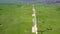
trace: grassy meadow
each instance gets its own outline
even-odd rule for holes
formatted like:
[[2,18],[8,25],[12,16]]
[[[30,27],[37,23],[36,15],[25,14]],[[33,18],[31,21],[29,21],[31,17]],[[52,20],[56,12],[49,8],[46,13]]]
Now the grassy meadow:
[[[33,33],[32,32],[32,23],[33,25],[32,20],[32,4],[29,5],[25,4],[27,5],[23,4],[25,5],[11,4],[13,5],[9,4],[11,5],[7,4],[3,4],[3,6],[1,3],[0,8],[0,34],[35,34]],[[60,5],[58,4],[35,4],[36,12],[37,23],[38,29],[38,34],[60,34]]]
[[[58,4],[49,4],[45,5],[36,5],[36,11],[37,17],[38,29],[38,33],[41,34],[39,33],[43,34],[60,34],[60,5]],[[43,33],[42,32],[43,30]]]
[[[32,23],[31,18],[32,20],[31,13],[32,15],[31,11],[31,7],[30,7],[23,5],[0,5],[0,34],[27,34],[31,34],[31,28],[32,24],[31,21]],[[29,33],[27,33],[27,32],[28,32]]]

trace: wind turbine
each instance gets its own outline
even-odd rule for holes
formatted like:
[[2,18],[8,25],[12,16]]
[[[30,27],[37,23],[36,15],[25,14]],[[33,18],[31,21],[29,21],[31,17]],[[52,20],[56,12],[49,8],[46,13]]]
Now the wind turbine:
[[32,13],[33,11],[32,18],[33,16],[32,21],[33,21],[32,32],[38,34],[37,30],[37,26],[36,17],[36,11],[33,3]]

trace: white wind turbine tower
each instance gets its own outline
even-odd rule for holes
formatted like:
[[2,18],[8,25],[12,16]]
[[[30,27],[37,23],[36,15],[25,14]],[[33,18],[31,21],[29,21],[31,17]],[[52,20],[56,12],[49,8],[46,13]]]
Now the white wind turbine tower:
[[37,30],[37,26],[36,17],[36,11],[34,5],[33,3],[33,5],[32,12],[33,10],[32,18],[33,16],[32,21],[33,21],[32,32],[38,34]]

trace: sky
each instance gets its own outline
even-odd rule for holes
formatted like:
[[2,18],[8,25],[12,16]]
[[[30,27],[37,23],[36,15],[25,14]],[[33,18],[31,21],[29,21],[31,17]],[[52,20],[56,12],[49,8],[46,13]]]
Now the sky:
[[37,2],[42,0],[0,0],[0,2],[12,2],[23,1],[28,1],[26,2],[33,1],[37,1]]
[[0,2],[3,2],[1,3],[6,2],[16,2],[18,0],[0,0]]
[[[5,3],[10,2],[15,2],[19,1],[30,2],[43,2],[47,0],[44,0],[0,0],[0,4],[1,3],[7,2]],[[54,0],[48,0],[49,1],[56,1]]]

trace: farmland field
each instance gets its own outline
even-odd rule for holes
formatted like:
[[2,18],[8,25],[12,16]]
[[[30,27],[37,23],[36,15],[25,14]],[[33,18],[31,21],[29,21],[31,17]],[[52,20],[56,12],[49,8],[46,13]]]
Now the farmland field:
[[[38,29],[39,34],[41,33],[42,34],[60,34],[60,5],[58,4],[49,4],[51,5],[47,4],[49,5],[36,5],[36,12],[37,10],[36,14],[37,12],[37,17]],[[44,31],[43,33],[41,32]]]
[[0,5],[0,25],[1,23],[0,28],[0,34],[31,34],[31,30],[32,22],[31,24],[32,20],[31,22],[32,17],[31,16],[32,12],[31,11],[31,7],[26,6],[22,5],[24,6],[18,5],[19,6],[15,5]]
[[[25,4],[27,5],[23,4],[25,5],[21,5],[15,4],[17,5],[13,4],[12,5],[6,4],[7,5],[3,4],[3,6],[1,3],[0,8],[0,34],[35,34],[33,33],[32,32],[32,23],[33,25],[32,20],[32,5],[31,4],[29,5]],[[36,12],[37,22],[38,30],[38,34],[56,34],[60,34],[60,5],[58,4],[35,4]],[[43,33],[42,32],[43,30]]]

